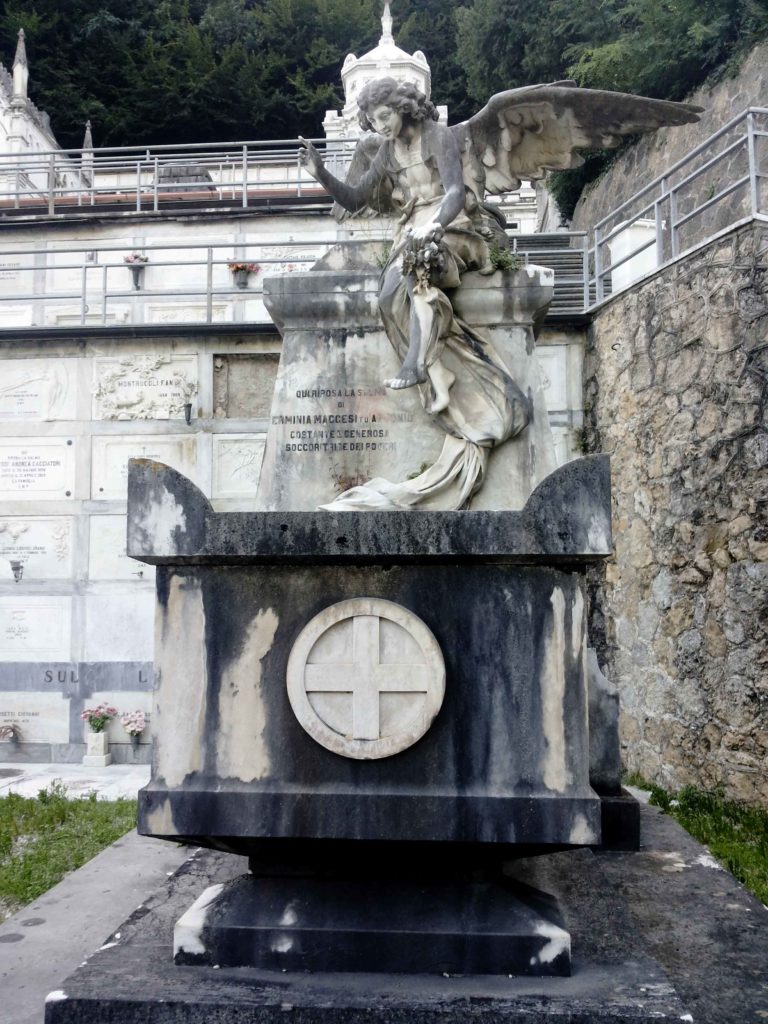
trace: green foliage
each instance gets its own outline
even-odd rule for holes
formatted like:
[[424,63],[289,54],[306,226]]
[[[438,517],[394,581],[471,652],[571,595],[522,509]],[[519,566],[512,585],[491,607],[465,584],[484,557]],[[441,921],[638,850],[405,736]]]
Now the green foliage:
[[136,801],[124,799],[113,802],[96,800],[96,794],[68,800],[66,788],[56,779],[48,788],[40,791],[36,799],[25,798],[13,793],[0,798],[0,921],[4,912],[10,913],[36,898],[60,881],[67,873],[79,867],[135,826]]
[[717,860],[764,903],[768,903],[768,811],[725,799],[720,792],[708,793],[691,786],[684,787],[675,796],[662,788],[648,783],[637,774],[626,778],[626,783],[651,790],[650,803],[672,816],[696,839],[707,846]]
[[489,246],[489,254],[492,265],[497,270],[512,272],[519,270],[524,264],[523,258],[517,253],[515,253],[508,249],[503,248],[492,242]]

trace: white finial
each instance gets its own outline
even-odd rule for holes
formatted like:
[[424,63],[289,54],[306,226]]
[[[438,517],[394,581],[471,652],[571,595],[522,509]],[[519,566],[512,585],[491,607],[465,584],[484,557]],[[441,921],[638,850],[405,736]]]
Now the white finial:
[[25,42],[25,34],[22,27],[19,31],[16,52],[13,67],[13,99],[16,103],[23,104],[26,100],[29,74]]
[[384,8],[381,20],[382,30],[382,34],[379,41],[379,45],[390,44],[394,44],[393,33],[392,35],[393,22],[390,10],[390,5],[389,0],[384,0]]

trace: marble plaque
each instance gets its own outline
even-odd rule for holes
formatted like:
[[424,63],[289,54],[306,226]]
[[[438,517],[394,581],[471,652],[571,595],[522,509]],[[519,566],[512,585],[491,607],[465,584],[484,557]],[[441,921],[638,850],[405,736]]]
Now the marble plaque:
[[0,420],[27,420],[40,421],[76,419],[76,359],[18,359],[4,361],[0,386]]
[[0,662],[27,661],[70,661],[71,610],[71,598],[56,596],[0,596]]
[[197,354],[143,353],[109,357],[94,358],[93,403],[93,419],[114,419],[119,420],[184,418],[184,404],[194,401],[198,388]]
[[97,436],[93,438],[91,494],[94,500],[125,500],[127,495],[127,465],[130,458],[147,458],[167,464],[195,481],[196,477],[196,441],[193,435],[170,435],[159,437],[149,435],[127,436]]
[[85,627],[84,660],[90,662],[152,662],[154,649],[154,625],[155,597],[154,590],[148,587],[138,588],[132,593],[127,593],[123,586],[120,593],[88,593],[85,603]]
[[155,567],[138,562],[126,556],[126,515],[95,515],[90,517],[89,579],[154,580]]
[[542,385],[547,408],[550,413],[568,409],[567,369],[567,346],[559,345],[537,346],[536,353],[542,376]]
[[[156,303],[148,304],[146,308],[146,323],[207,323],[207,306],[203,303],[188,303]],[[232,310],[230,304],[223,302],[213,302],[211,310],[211,322],[218,323],[232,321]]]
[[56,693],[38,693],[23,691],[0,692],[0,725],[17,724],[21,732],[21,741],[25,743],[52,743],[67,744],[70,738],[70,701]]
[[119,712],[118,716],[110,721],[107,730],[108,738],[110,743],[130,743],[130,738],[120,721],[120,715],[141,709],[145,714],[147,722],[145,730],[140,734],[140,744],[147,744],[151,742],[152,733],[151,728],[152,695],[151,691],[105,691],[95,691],[88,700],[88,705],[94,705],[102,702],[117,708]]
[[73,496],[75,471],[74,440],[67,438],[55,438],[9,437],[0,439],[0,501],[16,500],[61,499]]
[[265,435],[213,435],[213,478],[212,497],[224,499],[231,498],[255,498],[256,490],[258,485],[266,437]]
[[11,559],[23,562],[23,580],[40,579],[61,579],[70,578],[72,574],[72,543],[73,521],[70,517],[39,518],[35,517],[0,517],[0,580],[10,581],[14,579],[10,564]]
[[218,418],[267,418],[270,414],[279,360],[279,353],[222,354],[214,357],[213,397],[214,415]]

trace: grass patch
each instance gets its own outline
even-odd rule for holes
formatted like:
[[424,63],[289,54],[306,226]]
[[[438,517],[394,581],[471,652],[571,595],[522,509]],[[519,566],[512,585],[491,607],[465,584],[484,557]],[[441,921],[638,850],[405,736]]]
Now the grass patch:
[[719,793],[707,793],[692,786],[686,786],[674,795],[632,773],[626,780],[627,784],[650,790],[651,794],[649,802],[675,818],[687,832],[709,848],[713,856],[762,902],[768,906],[768,811],[726,799]]
[[44,893],[70,872],[78,868],[135,826],[137,805],[135,800],[121,799],[113,802],[98,800],[95,793],[68,800],[66,788],[56,779],[49,787],[40,791],[37,798],[25,798],[13,793],[0,798],[0,921]]

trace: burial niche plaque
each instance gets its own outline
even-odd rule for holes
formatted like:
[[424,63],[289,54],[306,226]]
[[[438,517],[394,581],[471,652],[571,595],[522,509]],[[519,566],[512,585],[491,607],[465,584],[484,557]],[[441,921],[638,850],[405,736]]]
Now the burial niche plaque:
[[433,634],[419,618],[400,605],[382,599],[356,598],[333,604],[309,621],[299,635],[289,657],[287,671],[288,696],[293,710],[302,727],[321,745],[341,756],[363,759],[384,758],[414,745],[428,730],[441,707],[445,691],[445,667],[441,650]]

